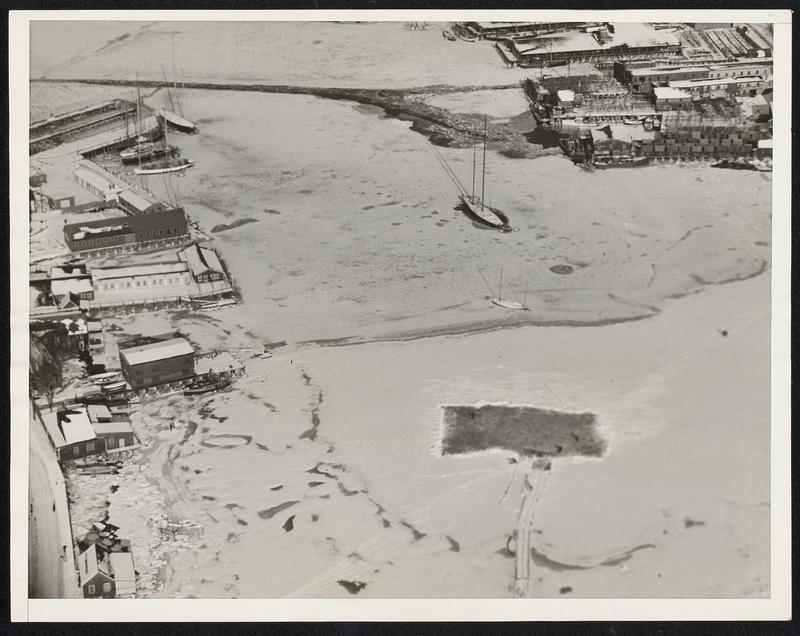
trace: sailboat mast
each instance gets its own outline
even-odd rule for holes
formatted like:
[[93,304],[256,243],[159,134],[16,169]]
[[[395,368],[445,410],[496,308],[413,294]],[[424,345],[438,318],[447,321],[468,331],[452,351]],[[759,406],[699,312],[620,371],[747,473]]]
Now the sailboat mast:
[[481,195],[481,207],[483,210],[484,204],[484,200],[485,178],[486,167],[485,163],[486,159],[486,149],[487,127],[487,117],[485,114],[484,121],[483,150],[482,172]]
[[476,172],[477,150],[476,144],[473,144],[473,159],[472,182],[472,200],[474,203],[475,197]]
[[175,57],[174,37],[175,35],[173,32],[171,35],[171,51],[172,61],[173,83],[173,90],[175,94],[175,99],[178,103],[178,107],[180,110],[180,107],[177,92],[177,83]]

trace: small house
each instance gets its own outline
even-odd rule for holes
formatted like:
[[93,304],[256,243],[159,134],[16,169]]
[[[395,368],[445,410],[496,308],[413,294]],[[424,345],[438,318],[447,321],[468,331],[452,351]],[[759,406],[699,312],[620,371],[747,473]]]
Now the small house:
[[84,598],[113,598],[117,595],[115,581],[111,573],[111,567],[108,559],[99,560],[98,555],[98,550],[95,545],[91,545],[79,555],[78,566],[81,586]]
[[60,462],[79,459],[104,451],[103,441],[98,440],[93,429],[86,410],[81,407],[70,407],[66,409],[42,414],[43,423]]

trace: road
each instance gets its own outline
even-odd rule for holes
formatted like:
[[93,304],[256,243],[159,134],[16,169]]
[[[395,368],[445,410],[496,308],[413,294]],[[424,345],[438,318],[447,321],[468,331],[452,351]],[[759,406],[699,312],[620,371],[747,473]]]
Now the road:
[[29,499],[29,522],[28,543],[29,547],[28,582],[28,594],[30,598],[78,598],[79,591],[75,583],[74,564],[65,490],[62,475],[54,454],[47,441],[39,421],[32,418],[30,430]]

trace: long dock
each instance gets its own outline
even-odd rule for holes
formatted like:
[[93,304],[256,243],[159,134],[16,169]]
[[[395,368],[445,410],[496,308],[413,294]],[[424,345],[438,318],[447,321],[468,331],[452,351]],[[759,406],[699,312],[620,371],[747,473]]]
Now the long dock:
[[531,547],[531,535],[534,528],[534,523],[536,508],[544,492],[550,473],[551,465],[549,460],[537,458],[533,460],[524,480],[523,490],[524,488],[523,500],[518,519],[516,534],[516,555],[514,592],[516,597],[526,598],[529,593],[532,568],[531,563],[532,554]]

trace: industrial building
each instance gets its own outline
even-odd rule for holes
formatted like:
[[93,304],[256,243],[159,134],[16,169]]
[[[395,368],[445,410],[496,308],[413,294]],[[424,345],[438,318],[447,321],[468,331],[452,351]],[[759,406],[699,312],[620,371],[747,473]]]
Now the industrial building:
[[189,342],[183,338],[175,338],[167,340],[119,350],[119,358],[123,375],[130,386],[136,390],[188,379],[195,375],[194,362],[194,350]]
[[138,215],[118,217],[65,225],[64,230],[65,241],[69,249],[74,252],[93,250],[111,251],[121,248],[129,250],[147,246],[167,245],[181,242],[188,237],[187,221],[182,207]]

